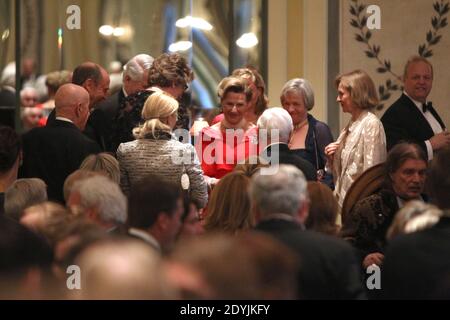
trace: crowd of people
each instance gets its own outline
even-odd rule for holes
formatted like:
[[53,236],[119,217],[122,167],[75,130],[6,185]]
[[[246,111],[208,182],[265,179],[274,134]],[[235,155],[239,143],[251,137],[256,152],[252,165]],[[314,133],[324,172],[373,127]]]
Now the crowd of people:
[[[121,87],[110,95],[110,74],[101,66],[92,62],[83,62],[71,72],[63,70],[48,74],[45,81],[48,91],[47,101],[40,100],[37,89],[30,86],[22,88],[20,108],[24,131],[20,136],[9,126],[0,127],[0,296],[10,298],[119,299],[355,299],[450,298],[450,263],[446,250],[450,241],[450,134],[428,99],[433,83],[433,66],[425,58],[414,56],[405,65],[403,94],[379,119],[373,111],[379,103],[376,87],[369,75],[361,69],[336,76],[337,103],[351,118],[335,141],[328,124],[314,118],[309,112],[315,106],[314,91],[308,79],[289,79],[280,92],[280,107],[270,107],[264,82],[258,71],[251,67],[236,69],[218,84],[219,109],[204,128],[188,131],[183,119],[186,108],[183,98],[195,76],[184,57],[178,54],[163,54],[156,58],[139,53],[123,66]],[[348,205],[357,185],[362,187],[368,172],[380,171],[380,181],[374,191]],[[14,88],[9,71],[2,74],[0,105],[14,105],[6,97]],[[382,287],[375,289],[367,284],[368,267],[380,268]],[[70,287],[67,273],[80,269],[79,278]]]

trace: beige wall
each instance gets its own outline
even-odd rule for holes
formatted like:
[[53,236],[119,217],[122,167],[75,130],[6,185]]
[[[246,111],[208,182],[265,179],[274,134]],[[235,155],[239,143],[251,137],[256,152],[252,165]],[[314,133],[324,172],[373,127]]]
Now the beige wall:
[[287,54],[288,49],[287,42],[287,23],[286,18],[288,0],[269,0],[268,3],[268,77],[268,86],[269,106],[280,106],[279,98],[279,94],[283,85],[287,79],[287,69],[288,71]]
[[[381,10],[381,30],[372,30],[371,44],[376,44],[381,46],[380,58],[390,60],[392,65],[392,70],[397,74],[402,75],[404,64],[408,57],[418,52],[418,46],[426,42],[426,34],[431,28],[431,18],[436,15],[433,6],[434,1],[412,0],[371,0],[370,4],[378,5]],[[379,65],[376,60],[367,58],[364,52],[366,45],[354,40],[354,36],[356,29],[350,26],[349,22],[351,18],[349,11],[350,0],[341,0],[341,36],[341,64],[341,71],[345,72],[360,68],[368,72],[374,80],[377,87],[385,83],[387,79],[394,79],[393,75],[376,73],[376,69]],[[448,70],[450,47],[450,25],[438,31],[442,38],[440,42],[431,48],[434,53],[430,60],[434,66],[435,74],[433,89],[429,97],[446,124],[450,126],[450,112],[449,108],[450,94],[450,74]],[[385,103],[384,111],[400,96],[401,91],[395,91]],[[380,117],[384,110],[377,113]],[[370,3],[367,1],[359,1],[363,2]]]
[[302,77],[308,79],[312,84],[315,91],[315,98],[316,102],[312,114],[320,120],[325,121],[327,116],[326,109],[326,89],[327,73],[326,64],[327,58],[326,54],[327,50],[327,0],[283,0],[277,1],[269,0],[268,45],[269,49],[268,56],[268,81],[269,85],[268,92],[271,106],[280,106],[279,95],[282,87],[287,80],[296,77]]

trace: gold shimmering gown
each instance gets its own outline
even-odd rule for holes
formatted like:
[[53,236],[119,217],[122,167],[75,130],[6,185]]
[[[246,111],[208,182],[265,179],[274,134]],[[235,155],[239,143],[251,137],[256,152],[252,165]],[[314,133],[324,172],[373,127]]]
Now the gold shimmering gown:
[[364,111],[355,121],[351,121],[341,133],[337,141],[339,145],[334,157],[332,165],[335,182],[335,194],[338,200],[340,207],[342,207],[347,191],[355,180],[366,170],[373,166],[386,161],[386,138],[383,126],[381,122],[376,115],[368,111]]

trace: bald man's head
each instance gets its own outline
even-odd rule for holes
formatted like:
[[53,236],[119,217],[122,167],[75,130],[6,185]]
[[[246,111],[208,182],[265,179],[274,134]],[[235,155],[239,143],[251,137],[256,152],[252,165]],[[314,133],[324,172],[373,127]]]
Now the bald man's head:
[[77,258],[76,264],[81,268],[82,290],[75,290],[74,294],[79,294],[81,299],[159,299],[176,298],[174,290],[166,281],[161,268],[161,260],[157,253],[152,251],[147,245],[142,242],[135,240],[112,239],[95,243],[83,251]]
[[89,95],[87,91],[82,87],[74,84],[65,84],[58,89],[55,96],[55,107],[56,117],[64,117],[70,119],[80,130],[84,130],[85,125],[89,114]]

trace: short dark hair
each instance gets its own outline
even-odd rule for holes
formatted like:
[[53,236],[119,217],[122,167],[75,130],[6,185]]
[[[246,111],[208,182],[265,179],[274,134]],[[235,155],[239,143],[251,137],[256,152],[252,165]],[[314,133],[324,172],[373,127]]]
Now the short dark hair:
[[177,204],[177,200],[181,197],[181,192],[180,187],[172,183],[165,181],[161,178],[155,175],[148,175],[133,185],[130,191],[130,195],[128,201],[128,223],[129,227],[133,227],[141,229],[147,229],[155,223],[159,214],[163,212],[168,215],[172,216],[175,212]]
[[0,274],[12,274],[19,275],[23,272],[32,267],[39,267],[44,269],[50,267],[53,260],[53,254],[50,247],[43,238],[32,232],[17,222],[5,217],[0,217],[0,255],[5,258],[0,259]]
[[6,172],[10,170],[13,166],[19,155],[22,146],[21,141],[19,136],[12,128],[4,126],[0,126],[0,172]]
[[99,65],[91,62],[85,62],[76,67],[74,71],[73,72],[72,79],[72,83],[77,85],[82,86],[85,81],[89,79],[93,80],[95,84],[98,84],[101,80],[102,78],[101,69]]
[[432,200],[441,210],[450,209],[450,173],[448,164],[450,159],[450,148],[448,147],[441,150],[437,153],[432,161],[429,169],[428,180],[428,186]]
[[390,187],[392,184],[391,174],[397,171],[403,163],[410,159],[417,160],[421,160],[427,163],[427,156],[422,148],[418,145],[414,143],[408,142],[403,142],[396,145],[389,151],[385,164],[385,183],[387,187]]
[[149,86],[153,86],[168,87],[175,85],[185,86],[194,79],[194,75],[185,58],[180,55],[176,53],[172,54],[164,53],[154,60],[149,70],[149,76],[148,80]]

